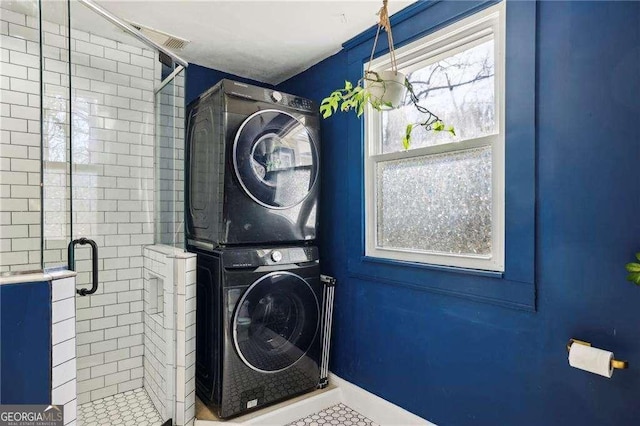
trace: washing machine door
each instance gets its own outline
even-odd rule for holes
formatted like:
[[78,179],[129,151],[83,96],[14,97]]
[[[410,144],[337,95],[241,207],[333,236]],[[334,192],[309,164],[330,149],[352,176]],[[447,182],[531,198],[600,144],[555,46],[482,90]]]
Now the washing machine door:
[[285,370],[293,365],[305,355],[313,343],[319,328],[320,313],[318,300],[310,285],[301,277],[289,272],[273,272],[262,277],[251,285],[237,303],[232,323],[234,344],[238,355],[247,366],[256,371],[267,373],[273,373]]
[[318,156],[317,147],[311,135],[302,121],[285,112],[276,110],[262,110],[251,115],[242,123],[235,137],[233,149],[233,159],[236,176],[247,195],[260,205],[272,209],[286,209],[301,203],[308,195],[315,184],[318,174]]

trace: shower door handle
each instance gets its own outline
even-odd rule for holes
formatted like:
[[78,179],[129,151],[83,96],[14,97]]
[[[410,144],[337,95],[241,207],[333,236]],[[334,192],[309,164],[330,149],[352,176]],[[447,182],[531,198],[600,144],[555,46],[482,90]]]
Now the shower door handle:
[[97,244],[93,240],[85,238],[79,238],[70,242],[68,246],[68,269],[74,271],[75,271],[75,245],[78,244],[83,245],[90,244],[92,251],[92,276],[93,280],[91,289],[81,288],[83,289],[76,290],[79,295],[83,296],[95,293],[98,287],[98,249]]

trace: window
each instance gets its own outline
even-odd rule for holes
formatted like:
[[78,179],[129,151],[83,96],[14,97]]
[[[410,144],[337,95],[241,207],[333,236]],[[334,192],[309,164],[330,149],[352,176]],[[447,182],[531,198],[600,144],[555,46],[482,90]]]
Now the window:
[[[445,124],[455,126],[456,136],[443,132],[437,133],[418,128],[413,131],[411,149],[403,150],[401,140],[406,124],[418,122],[420,117],[411,104],[394,110],[381,112],[370,109],[365,115],[365,190],[366,256],[379,258],[493,271],[504,271],[504,178],[505,174],[504,111],[504,44],[505,6],[502,2],[396,50],[399,69],[407,75],[421,101],[441,118]],[[372,62],[371,69],[378,71],[391,69],[387,55]]]

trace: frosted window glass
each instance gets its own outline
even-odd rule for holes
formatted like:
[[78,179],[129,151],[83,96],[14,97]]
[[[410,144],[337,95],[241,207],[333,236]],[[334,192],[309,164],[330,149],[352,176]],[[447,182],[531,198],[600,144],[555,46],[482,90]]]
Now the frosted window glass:
[[491,146],[481,148],[378,163],[376,171],[377,205],[377,245],[381,248],[407,249],[434,253],[491,256],[492,213],[491,162]]
[[[458,135],[454,136],[447,132],[437,132],[427,131],[420,127],[413,130],[411,148],[417,148],[471,139],[496,133],[494,78],[495,71],[494,56],[494,43],[492,39],[410,73],[408,77],[421,104],[437,114],[446,125],[453,125]],[[425,119],[410,102],[407,94],[405,106],[382,113],[382,153],[395,152],[403,149],[401,141],[408,123],[417,123]]]

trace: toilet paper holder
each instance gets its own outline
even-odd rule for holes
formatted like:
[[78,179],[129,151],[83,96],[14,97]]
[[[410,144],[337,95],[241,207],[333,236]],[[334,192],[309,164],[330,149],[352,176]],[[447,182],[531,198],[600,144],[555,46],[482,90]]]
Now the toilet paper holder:
[[[625,361],[613,359],[611,361],[611,367],[615,369],[627,369],[629,365],[630,364],[626,361]],[[579,344],[591,347],[592,345],[591,343],[571,338],[573,339],[570,339],[567,345],[567,351],[570,351],[571,346],[574,344]]]

